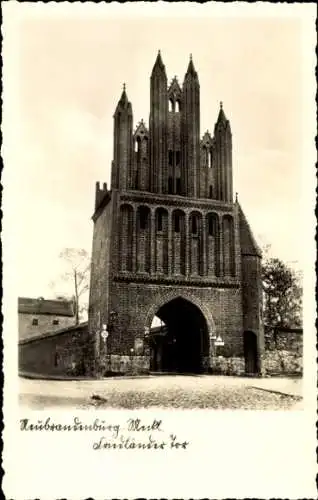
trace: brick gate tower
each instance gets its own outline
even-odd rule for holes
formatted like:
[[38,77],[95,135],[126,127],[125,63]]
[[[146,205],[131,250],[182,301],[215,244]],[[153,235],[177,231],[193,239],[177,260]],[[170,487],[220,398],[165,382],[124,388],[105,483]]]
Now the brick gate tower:
[[[176,76],[168,86],[165,67],[159,52],[150,77],[150,107],[149,126],[142,120],[134,129],[132,106],[128,99],[125,85],[114,114],[114,152],[111,170],[111,189],[97,183],[96,188],[89,313],[89,332],[91,340],[91,368],[95,373],[135,371],[204,372],[213,371],[237,373],[262,371],[263,334],[262,321],[261,254],[237,199],[233,201],[232,172],[232,135],[230,125],[221,103],[213,137],[208,131],[200,136],[200,88],[198,76],[191,58],[181,87]],[[162,321],[163,328],[150,328],[155,315]],[[108,338],[104,341],[101,332],[107,330]],[[222,339],[223,345],[219,345],[215,338]]]

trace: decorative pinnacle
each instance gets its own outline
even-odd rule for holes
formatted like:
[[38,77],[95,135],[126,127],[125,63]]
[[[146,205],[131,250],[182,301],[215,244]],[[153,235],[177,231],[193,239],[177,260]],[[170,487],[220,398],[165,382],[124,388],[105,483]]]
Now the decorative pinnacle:
[[123,91],[126,91],[126,83],[123,83]]
[[235,201],[237,204],[238,200],[238,192],[236,192],[235,195]]
[[220,101],[220,109],[223,109],[223,103],[224,102]]
[[193,59],[192,58],[192,54],[190,54],[190,58],[187,70],[185,77],[186,80],[190,74],[195,80],[199,80],[198,79],[197,73],[194,67]]
[[161,56],[161,52],[162,51],[158,50],[157,58],[156,59],[153,69],[154,72],[155,68],[159,68],[161,71],[165,72],[165,67],[162,60]]

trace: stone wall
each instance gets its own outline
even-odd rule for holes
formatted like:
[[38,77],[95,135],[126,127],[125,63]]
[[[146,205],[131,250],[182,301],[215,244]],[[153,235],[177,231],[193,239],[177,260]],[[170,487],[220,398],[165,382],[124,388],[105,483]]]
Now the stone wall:
[[150,362],[149,356],[129,356],[111,355],[107,355],[109,356],[101,357],[100,362],[99,372],[101,376],[110,375],[116,375],[123,374],[121,375],[149,374]]
[[210,367],[210,372],[213,374],[228,375],[237,376],[241,376],[245,374],[245,361],[243,357],[228,357],[218,356],[211,360]]

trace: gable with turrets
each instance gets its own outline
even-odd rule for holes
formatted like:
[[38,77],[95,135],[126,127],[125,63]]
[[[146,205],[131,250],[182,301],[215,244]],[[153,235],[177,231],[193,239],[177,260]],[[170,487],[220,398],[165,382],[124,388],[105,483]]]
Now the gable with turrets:
[[[112,355],[129,355],[129,348],[148,326],[149,310],[153,311],[154,303],[161,303],[168,290],[181,297],[186,296],[199,306],[202,311],[208,311],[209,332],[216,331],[224,336],[234,355],[241,356],[243,349],[243,331],[254,332],[257,338],[258,368],[261,363],[262,344],[260,270],[261,256],[249,225],[237,199],[233,200],[232,145],[232,130],[222,102],[214,126],[202,134],[200,122],[200,88],[199,77],[191,55],[182,84],[175,75],[168,83],[165,65],[159,50],[150,77],[150,103],[149,124],[142,120],[133,125],[133,110],[125,84],[114,113],[114,150],[111,168],[111,189],[104,185],[96,184],[89,319],[89,330],[96,333],[105,324],[112,323],[107,346]],[[101,352],[103,343],[98,339],[94,345],[95,362]]]

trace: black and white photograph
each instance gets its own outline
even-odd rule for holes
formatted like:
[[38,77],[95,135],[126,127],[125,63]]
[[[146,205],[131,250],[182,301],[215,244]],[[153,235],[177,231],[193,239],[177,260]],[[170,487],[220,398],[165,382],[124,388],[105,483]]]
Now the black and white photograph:
[[[254,475],[255,490],[237,470],[237,491],[218,479],[216,489],[196,490],[211,498],[255,496],[309,496],[315,483],[313,470],[293,475],[294,463],[289,470],[294,490],[283,489],[289,484],[286,470],[279,479],[275,463],[293,456],[292,446],[305,446],[302,432],[290,443],[284,422],[308,422],[307,436],[316,436],[310,426],[315,397],[315,216],[315,153],[314,6],[236,2],[232,6],[213,1],[204,4],[155,2],[115,3],[68,2],[29,3],[9,2],[4,6],[3,89],[3,195],[4,343],[5,411],[15,411],[22,457],[29,462],[45,446],[47,467],[63,453],[61,465],[89,452],[95,459],[86,461],[92,474],[102,474],[102,462],[117,471],[140,455],[134,467],[149,460],[150,480],[157,466],[150,463],[171,452],[186,471],[205,446],[220,449],[215,469],[226,467],[224,443],[236,443],[254,464],[279,437],[286,441],[269,467],[267,486]],[[20,493],[44,498],[45,480],[37,480],[33,471]],[[63,473],[63,480],[46,495],[83,498]],[[144,495],[133,478],[129,489],[104,489],[104,495]],[[267,429],[257,450],[253,436],[263,431],[257,416],[275,429],[273,434]],[[179,468],[170,493],[184,496]],[[169,496],[163,485],[147,495]],[[8,495],[18,499],[16,487],[9,487],[10,471],[7,480]],[[198,423],[201,417],[213,427],[211,433]],[[85,483],[85,493],[97,499],[98,494]],[[237,446],[228,466],[233,470]]]

